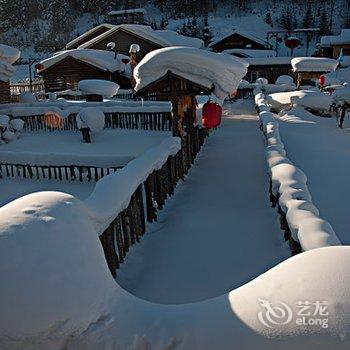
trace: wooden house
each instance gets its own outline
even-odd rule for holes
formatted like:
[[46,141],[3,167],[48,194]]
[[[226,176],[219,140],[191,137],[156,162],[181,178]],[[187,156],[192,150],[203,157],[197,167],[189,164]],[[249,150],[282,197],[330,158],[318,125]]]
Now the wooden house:
[[121,24],[141,24],[146,23],[145,17],[147,13],[145,9],[141,8],[136,8],[134,9],[115,10],[108,13],[109,21],[114,24],[116,25]]
[[249,32],[238,29],[234,29],[228,33],[224,35],[220,35],[213,38],[213,42],[209,46],[213,51],[218,52],[222,52],[226,50],[233,49],[246,49],[263,50],[270,49],[270,45],[264,40],[260,38]]
[[295,78],[295,75],[292,69],[291,61],[291,57],[266,57],[264,58],[245,58],[244,60],[249,63],[247,75],[244,79],[251,83],[254,82],[257,78],[262,77],[266,78],[269,82],[274,83],[279,76],[284,75],[289,75]]
[[10,103],[11,101],[10,85],[9,81],[1,81],[0,79],[0,104],[6,103]]
[[118,52],[125,55],[129,55],[129,49],[132,44],[137,44],[140,46],[140,50],[137,54],[137,60],[139,61],[148,53],[157,49],[173,46],[187,46],[199,48],[203,47],[204,43],[201,39],[183,36],[173,31],[163,30],[154,30],[149,26],[133,24],[124,24],[115,26],[110,30],[79,46],[79,48],[89,49],[106,50],[108,43],[113,42],[115,43],[115,47]]
[[121,88],[127,89],[131,87],[131,70],[128,57],[120,54],[116,55],[114,52],[95,50],[75,49],[77,50],[68,50],[43,61],[36,66],[37,73],[43,77],[46,92],[52,92],[68,90],[76,90],[80,80],[89,79],[100,79],[113,81],[119,84]]
[[350,56],[350,29],[343,29],[339,35],[335,36],[323,36],[320,43],[318,53],[319,56],[331,58],[338,59],[341,53],[346,56]]
[[93,39],[106,32],[115,26],[111,25],[113,24],[103,23],[91,29],[85,33],[79,36],[65,45],[67,50],[73,49],[76,49],[81,45]]

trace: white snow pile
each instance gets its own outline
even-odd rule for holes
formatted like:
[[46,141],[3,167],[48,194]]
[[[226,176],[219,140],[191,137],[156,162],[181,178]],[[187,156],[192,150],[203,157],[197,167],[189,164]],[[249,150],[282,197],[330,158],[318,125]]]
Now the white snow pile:
[[170,155],[174,155],[180,150],[181,146],[180,139],[173,137],[169,137],[162,142],[159,146],[150,149],[142,155],[129,163],[121,170],[109,176],[107,176],[98,181],[92,194],[86,199],[85,203],[89,209],[89,215],[95,226],[98,233],[101,234],[117,215],[128,206],[132,195],[143,181],[155,170],[160,169],[166,161]]
[[294,72],[332,72],[336,69],[338,65],[338,61],[334,59],[329,58],[311,57],[296,57],[291,60],[291,64]]
[[106,98],[108,98],[112,97],[116,95],[118,91],[120,86],[114,82],[106,80],[92,79],[85,79],[87,80],[83,80],[79,81],[78,85],[78,89],[84,93],[87,94],[93,94],[100,95]]
[[259,85],[267,85],[269,83],[267,79],[263,77],[259,77],[261,78],[256,79],[255,83]]
[[280,207],[285,214],[293,239],[299,243],[304,251],[332,245],[340,245],[341,243],[328,222],[320,218],[317,208],[313,205],[310,193],[307,186],[307,177],[299,168],[295,167],[292,163],[286,156],[286,152],[279,131],[278,116],[265,110],[264,106],[263,95],[260,93],[255,96],[259,112],[261,128],[266,137],[266,155],[271,181],[271,191],[275,198],[278,198],[278,203]]
[[129,60],[128,56],[120,54],[119,53],[116,57],[114,52],[104,50],[84,49],[75,49],[71,50],[67,50],[60,52],[55,55],[40,62],[43,68],[37,71],[39,74],[43,71],[60,62],[68,57],[71,57],[75,59],[92,65],[99,69],[113,73],[118,71],[121,75],[122,74],[126,76],[131,76],[131,70],[129,61],[126,63],[123,62],[124,59]]
[[32,93],[28,91],[24,91],[23,93],[22,91],[19,97],[19,102],[22,103],[35,103],[37,101],[33,93]]
[[11,65],[14,63],[20,58],[20,51],[15,48],[2,44],[0,44],[0,80],[3,81],[9,81],[10,77],[14,74],[15,70],[15,68]]
[[279,111],[287,107],[294,105],[298,105],[315,110],[320,110],[322,111],[329,110],[330,106],[332,103],[332,98],[328,95],[318,91],[304,90],[297,91],[276,93],[271,94],[266,97],[266,101],[273,111]]
[[345,87],[338,89],[333,92],[332,96],[335,101],[340,104],[343,102],[349,103],[350,105],[350,87]]
[[248,89],[253,88],[253,85],[246,80],[242,79],[239,84],[238,87],[238,89]]
[[88,107],[80,110],[79,114],[76,116],[76,120],[78,128],[79,129],[85,128],[89,128],[92,132],[96,132],[96,133],[100,132],[104,129],[105,125],[105,115],[101,109],[96,107]]
[[7,143],[14,140],[19,137],[20,134],[24,126],[24,122],[21,120],[11,120],[10,122],[10,117],[6,115],[0,115],[0,144],[4,142],[4,141]]
[[[101,244],[83,203],[70,195],[57,192],[41,192],[25,196],[0,208],[0,348],[5,349],[19,349],[23,350],[44,349],[90,350],[95,349],[170,349],[175,347],[180,350],[195,349],[234,349],[289,350],[308,346],[322,350],[337,350],[349,348],[350,339],[350,303],[349,299],[350,279],[350,246],[330,247],[309,251],[288,259],[243,286],[215,298],[197,303],[177,305],[165,305],[147,302],[125,291],[113,280],[108,269]],[[313,311],[314,303],[326,301],[326,315],[316,314],[327,321],[327,327],[297,323],[296,318],[300,311],[300,301],[308,300]],[[270,312],[274,312],[279,306],[288,316],[282,323],[278,313],[275,323],[269,323]]]
[[142,89],[166,75],[169,70],[173,73],[200,85],[208,89],[215,87],[213,92],[219,99],[223,99],[236,90],[241,80],[247,71],[247,65],[236,59],[231,55],[215,53],[198,49],[186,47],[171,47],[153,51],[147,54],[137,66],[134,71],[134,77],[136,81],[136,85],[135,90],[138,91]]
[[279,76],[276,80],[275,84],[278,85],[296,85],[294,84],[294,80],[291,76],[287,75],[283,75]]
[[[39,192],[22,197],[0,208],[0,284],[0,343],[7,344],[8,348],[14,349],[23,338],[35,337],[47,342],[46,349],[54,348],[51,343],[63,345],[68,337],[86,330],[88,326],[97,321],[107,310],[106,300],[115,291],[115,283],[111,277],[105,263],[103,250],[91,222],[87,219],[85,207],[80,201],[70,195],[56,192]],[[23,347],[30,346],[24,341]]]

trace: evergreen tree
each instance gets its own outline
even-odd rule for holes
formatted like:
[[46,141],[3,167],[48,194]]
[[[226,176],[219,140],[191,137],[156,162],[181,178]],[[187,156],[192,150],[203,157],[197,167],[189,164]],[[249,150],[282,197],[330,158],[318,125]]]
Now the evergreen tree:
[[205,15],[203,21],[203,27],[202,38],[206,47],[208,46],[213,36],[210,30],[208,17],[208,13],[205,13]]
[[270,25],[272,25],[273,22],[270,10],[266,12],[264,20],[265,22],[266,23]]
[[330,34],[329,20],[327,11],[325,7],[324,6],[321,12],[321,15],[319,19],[319,21],[320,35],[325,35]]
[[314,24],[313,14],[312,12],[311,3],[312,2],[308,1],[307,7],[303,20],[303,28],[312,28]]

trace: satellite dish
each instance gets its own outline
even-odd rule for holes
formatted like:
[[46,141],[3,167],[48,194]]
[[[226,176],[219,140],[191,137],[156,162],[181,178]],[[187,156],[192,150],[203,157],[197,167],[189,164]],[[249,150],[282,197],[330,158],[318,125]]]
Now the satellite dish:
[[107,49],[111,51],[114,51],[116,45],[115,42],[109,42],[107,45]]
[[137,44],[132,44],[130,47],[129,53],[136,53],[140,51],[140,46]]

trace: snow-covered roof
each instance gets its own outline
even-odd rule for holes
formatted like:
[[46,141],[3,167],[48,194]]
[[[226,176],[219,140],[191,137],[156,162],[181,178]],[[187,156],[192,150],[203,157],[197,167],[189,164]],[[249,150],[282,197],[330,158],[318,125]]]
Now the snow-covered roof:
[[0,81],[8,81],[15,71],[15,68],[11,65],[14,63],[20,58],[20,52],[18,49],[2,44],[0,44]]
[[335,45],[348,44],[350,44],[350,29],[342,29],[341,33],[339,35],[333,36],[322,36],[320,42],[322,47],[327,47]]
[[150,26],[135,24],[123,24],[115,26],[108,31],[89,41],[79,46],[79,48],[89,48],[94,44],[104,39],[114,33],[121,30],[128,32],[143,39],[150,41],[162,47],[179,46],[177,45],[199,48],[203,47],[204,44],[202,40],[197,38],[189,37],[184,36],[172,31],[164,30],[159,31],[157,30],[153,30]]
[[171,47],[156,50],[147,54],[134,70],[134,77],[136,81],[135,91],[140,90],[166,75],[169,70],[173,73],[209,89],[215,84],[214,94],[219,98],[224,98],[229,94],[236,90],[242,78],[247,73],[247,65],[244,61],[227,54],[219,54],[194,48],[184,47]]
[[97,31],[101,28],[105,28],[110,29],[114,27],[114,25],[106,23],[103,23],[89,30],[71,41],[66,44],[66,48],[68,49],[75,45],[75,44],[79,42],[90,35]]
[[111,11],[107,14],[110,16],[119,15],[128,14],[137,13],[141,13],[145,15],[147,14],[147,11],[143,8],[136,8],[134,9],[116,10]]
[[253,58],[244,58],[244,60],[248,62],[250,66],[253,66],[258,65],[256,66],[263,65],[287,65],[291,64],[292,57],[255,57]]
[[228,49],[223,51],[223,53],[234,55],[238,54],[247,58],[261,58],[272,57],[276,57],[276,51],[272,50],[267,50],[247,49],[239,49],[235,48],[237,49]]
[[257,43],[266,47],[270,46],[269,45],[266,41],[261,38],[254,33],[246,31],[241,29],[235,28],[236,29],[232,29],[232,31],[221,34],[214,36],[213,41],[210,45],[210,47],[211,47],[224,40],[232,35],[236,34],[242,36],[251,40]]
[[44,68],[37,72],[39,73],[58,63],[59,62],[68,57],[71,57],[83,62],[90,64],[102,70],[114,73],[114,72],[119,71],[125,73],[125,75],[130,75],[130,65],[122,62],[122,58],[129,58],[126,56],[119,53],[115,59],[115,53],[113,52],[103,50],[83,49],[74,49],[72,50],[66,50],[59,53],[51,57],[40,62],[44,67]]
[[313,57],[299,57],[291,59],[291,62],[293,69],[294,72],[330,72],[334,71],[337,67],[338,65],[338,61],[334,59],[327,58]]

